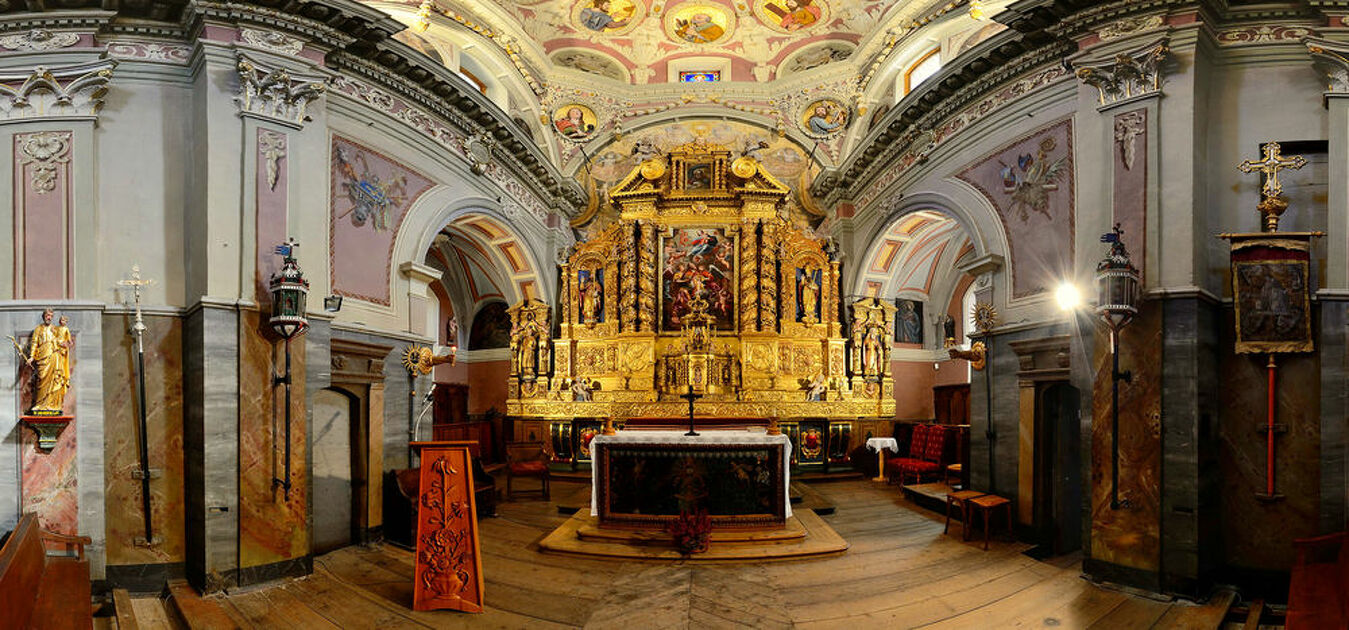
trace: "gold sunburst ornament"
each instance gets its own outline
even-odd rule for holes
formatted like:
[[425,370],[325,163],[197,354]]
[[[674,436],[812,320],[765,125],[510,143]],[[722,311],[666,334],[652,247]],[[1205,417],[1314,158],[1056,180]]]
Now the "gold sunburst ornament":
[[435,365],[447,363],[454,365],[457,347],[451,346],[449,353],[439,356],[435,355],[431,348],[414,344],[408,347],[403,354],[402,363],[412,377],[431,373]]
[[993,305],[988,303],[976,302],[972,312],[975,328],[981,334],[987,334],[999,324],[999,316],[997,310]]

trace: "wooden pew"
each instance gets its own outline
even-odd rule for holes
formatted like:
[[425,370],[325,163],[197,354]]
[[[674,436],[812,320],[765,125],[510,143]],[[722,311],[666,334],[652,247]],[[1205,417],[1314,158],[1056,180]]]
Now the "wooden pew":
[[1292,570],[1285,630],[1308,630],[1326,628],[1349,628],[1349,537],[1349,533],[1341,532],[1312,538],[1294,540],[1294,546],[1297,551],[1297,558]]
[[[84,558],[84,545],[91,543],[89,537],[60,535],[41,531],[35,515],[25,514],[0,550],[0,611],[4,611],[3,628],[92,628],[91,586],[88,561]],[[64,547],[67,556],[47,556],[47,545]]]

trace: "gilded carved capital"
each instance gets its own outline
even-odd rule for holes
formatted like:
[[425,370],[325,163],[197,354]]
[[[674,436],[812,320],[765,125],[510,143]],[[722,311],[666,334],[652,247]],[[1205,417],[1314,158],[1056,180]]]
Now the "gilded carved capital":
[[240,108],[241,114],[258,116],[293,127],[298,128],[310,119],[308,112],[310,105],[327,92],[328,78],[316,75],[301,74],[285,68],[271,67],[240,53],[237,58],[236,68],[239,76],[239,95],[234,99]]
[[1133,51],[1118,53],[1106,59],[1093,62],[1082,62],[1073,64],[1075,74],[1083,82],[1098,89],[1098,105],[1104,107],[1143,96],[1160,95],[1165,71],[1164,62],[1170,54],[1168,38],[1163,38]]
[[31,70],[0,71],[0,120],[18,120],[64,118],[96,118],[102,106],[117,61],[109,59],[57,68],[39,66]]
[[1313,67],[1324,76],[1326,83],[1326,94],[1331,95],[1344,95],[1349,94],[1349,44],[1311,37],[1306,37],[1301,40],[1306,47],[1313,60]]

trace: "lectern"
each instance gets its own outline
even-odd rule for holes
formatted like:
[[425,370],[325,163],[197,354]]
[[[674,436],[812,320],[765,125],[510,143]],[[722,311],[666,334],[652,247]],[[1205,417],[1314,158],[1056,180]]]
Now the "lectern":
[[420,484],[417,500],[419,504],[416,543],[413,609],[419,611],[447,609],[478,613],[483,612],[483,583],[470,452],[471,442],[411,442],[410,447],[420,450]]

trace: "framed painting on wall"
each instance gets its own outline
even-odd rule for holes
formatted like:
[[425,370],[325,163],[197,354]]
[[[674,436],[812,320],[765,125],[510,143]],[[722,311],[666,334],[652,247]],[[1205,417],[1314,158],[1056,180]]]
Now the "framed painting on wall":
[[736,301],[735,263],[736,247],[735,240],[727,235],[724,228],[674,228],[661,240],[661,296],[660,313],[661,329],[666,332],[677,332],[683,327],[683,318],[690,312],[690,302],[699,294],[710,304],[707,312],[715,318],[715,330],[734,330]]

